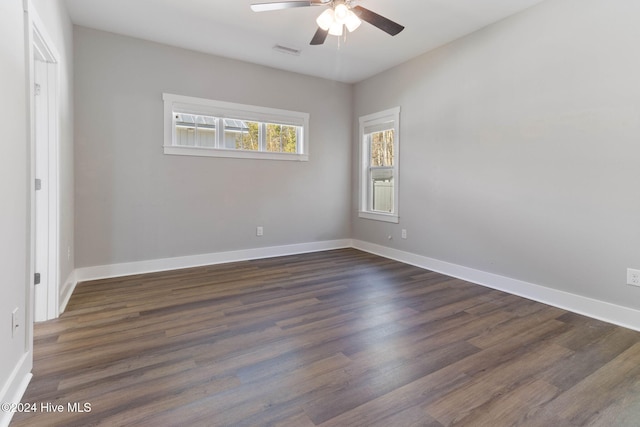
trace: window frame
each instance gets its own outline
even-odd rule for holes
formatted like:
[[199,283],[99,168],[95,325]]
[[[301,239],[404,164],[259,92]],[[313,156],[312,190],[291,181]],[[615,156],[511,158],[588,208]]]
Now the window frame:
[[[359,151],[360,155],[359,192],[359,206],[358,217],[366,219],[395,223],[399,223],[399,215],[398,211],[399,203],[398,191],[399,185],[399,167],[400,119],[400,107],[396,107],[386,110],[359,117]],[[394,153],[393,165],[391,168],[393,175],[393,208],[392,212],[386,212],[374,211],[372,206],[373,198],[369,177],[369,171],[377,167],[371,166],[370,139],[370,135],[383,130],[392,130],[394,131],[393,147]],[[367,128],[371,129],[367,132]]]
[[[171,155],[253,159],[274,160],[309,161],[309,113],[234,103],[167,93],[163,93],[164,111],[164,154]],[[182,146],[176,144],[176,129],[174,112],[189,114],[210,116],[218,119],[216,127],[216,135],[220,134],[224,135],[224,126],[219,125],[228,119],[257,122],[261,123],[259,150],[245,150],[220,147],[218,143],[215,147]],[[266,151],[263,128],[268,124],[286,125],[299,127],[296,153]],[[219,136],[216,141],[221,141]]]

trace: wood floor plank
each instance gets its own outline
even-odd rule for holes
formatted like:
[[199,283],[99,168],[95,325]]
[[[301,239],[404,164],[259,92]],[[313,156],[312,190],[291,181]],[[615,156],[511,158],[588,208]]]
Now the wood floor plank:
[[636,413],[640,407],[640,398],[632,393],[640,384],[640,364],[638,363],[640,355],[640,343],[636,343],[618,356],[601,367],[544,407],[540,408],[539,413],[553,413],[565,422],[574,425],[589,425],[600,413],[611,405],[621,401],[627,401],[629,405]]
[[[555,426],[574,425],[613,426],[637,425],[640,411],[640,333],[419,268],[351,249],[321,252],[99,280],[79,284],[61,318],[34,326],[34,376],[22,401],[43,405],[63,405],[64,412],[15,413],[11,426],[276,426],[290,427],[417,426]],[[67,404],[91,403],[91,412],[72,412]]]
[[464,387],[454,391],[426,407],[428,414],[444,425],[451,425],[468,416],[478,407],[500,398],[503,394],[511,392],[515,387],[523,382],[530,382],[538,373],[543,372],[559,360],[568,355],[572,351],[553,344],[539,347],[522,356],[500,365],[500,369],[493,369],[478,374]]
[[347,387],[341,387],[329,395],[324,395],[305,405],[305,411],[314,423],[320,424],[326,421],[404,385],[408,384],[445,366],[454,361],[462,359],[478,351],[478,349],[463,341],[439,348],[427,353],[423,357],[409,358],[397,353],[392,349],[381,355],[379,351],[372,354],[364,352],[353,358],[356,366],[367,369],[357,375],[347,375]]
[[[468,427],[497,425],[502,426],[512,426],[527,425],[528,421],[529,413],[536,408],[545,404],[557,396],[560,392],[556,387],[542,380],[534,380],[528,382],[522,383],[507,393],[500,393],[496,398],[488,400],[483,404],[475,408],[464,417],[450,424],[459,427],[468,426]],[[522,411],[523,406],[527,408],[529,412]]]
[[[367,424],[360,424],[361,427],[385,427],[392,426],[415,427],[442,427],[442,424],[430,417],[425,411],[418,407],[415,406],[405,410],[400,411],[382,419],[373,420]],[[355,426],[359,424],[350,424]]]
[[615,328],[609,333],[581,348],[579,348],[569,357],[561,361],[544,374],[543,378],[562,390],[567,390],[574,386],[579,382],[621,354],[633,345],[637,343],[637,336],[635,332],[623,329]]

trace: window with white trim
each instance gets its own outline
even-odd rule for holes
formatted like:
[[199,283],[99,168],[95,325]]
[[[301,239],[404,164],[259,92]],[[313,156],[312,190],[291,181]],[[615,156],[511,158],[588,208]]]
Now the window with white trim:
[[308,161],[309,156],[308,137],[309,114],[300,112],[225,102],[164,93],[164,154],[199,156]]
[[359,124],[360,148],[360,160],[359,217],[395,223],[399,223],[398,210],[399,123],[400,107],[360,117]]

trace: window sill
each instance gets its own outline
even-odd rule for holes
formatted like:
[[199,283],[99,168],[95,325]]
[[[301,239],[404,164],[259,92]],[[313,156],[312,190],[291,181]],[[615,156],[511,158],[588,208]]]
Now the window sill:
[[180,155],[187,156],[210,157],[233,158],[275,160],[296,161],[309,161],[309,154],[302,154],[282,153],[242,151],[241,150],[223,149],[199,147],[164,146],[164,154],[169,155]]
[[380,221],[394,223],[399,223],[399,216],[392,214],[381,213],[375,212],[367,212],[359,211],[359,217],[361,218]]

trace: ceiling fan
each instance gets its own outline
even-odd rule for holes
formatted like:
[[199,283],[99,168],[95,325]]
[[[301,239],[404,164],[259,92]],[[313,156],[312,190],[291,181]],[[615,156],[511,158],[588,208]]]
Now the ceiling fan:
[[319,45],[323,44],[329,34],[338,36],[342,36],[345,26],[349,32],[353,31],[364,21],[380,29],[393,36],[401,32],[405,27],[370,10],[355,4],[356,0],[314,0],[300,1],[294,0],[292,1],[285,1],[261,3],[255,3],[251,5],[251,9],[256,12],[279,10],[291,8],[315,6],[330,6],[317,19],[318,28],[310,43],[312,45]]

